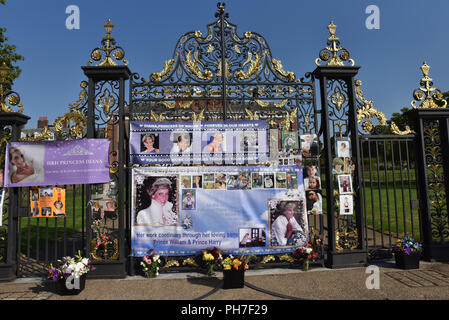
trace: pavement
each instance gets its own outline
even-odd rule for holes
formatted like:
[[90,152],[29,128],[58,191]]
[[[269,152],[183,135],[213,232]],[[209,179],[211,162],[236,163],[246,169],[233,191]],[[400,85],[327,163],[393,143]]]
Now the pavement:
[[134,276],[123,279],[87,279],[85,288],[79,295],[60,296],[57,291],[53,282],[38,278],[23,278],[8,282],[0,283],[0,300],[78,300],[89,301],[110,300],[181,301],[197,301],[201,300],[214,301],[233,301],[306,300],[449,300],[449,263],[431,262],[421,262],[419,269],[411,270],[398,269],[392,261],[378,263],[368,267],[337,269],[330,269],[312,265],[309,271],[303,271],[299,268],[285,268],[250,270],[245,272],[245,288],[233,289],[222,289],[222,274],[217,272],[212,278],[200,273],[162,273],[156,278],[147,279],[141,276]]

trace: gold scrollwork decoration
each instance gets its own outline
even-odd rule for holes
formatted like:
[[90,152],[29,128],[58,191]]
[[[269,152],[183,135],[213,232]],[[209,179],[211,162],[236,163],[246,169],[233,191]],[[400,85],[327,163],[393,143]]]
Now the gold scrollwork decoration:
[[198,265],[193,258],[190,257],[188,258],[184,260],[183,259],[182,265],[188,265],[196,267],[198,267]]
[[284,71],[281,61],[276,59],[272,58],[272,63],[274,70],[281,74],[284,77],[289,81],[294,81],[296,77],[294,73],[290,71],[288,72]]
[[177,107],[183,109],[190,108],[193,102],[194,101],[179,101],[178,103],[174,102],[161,101],[161,102],[166,108],[173,109]]
[[405,126],[405,130],[400,130],[399,128],[394,121],[391,121],[390,127],[390,131],[394,134],[398,135],[402,135],[415,134],[415,131],[411,130],[410,126],[407,125]]
[[151,111],[151,119],[154,121],[165,121],[165,119],[163,115],[161,113],[160,115],[156,114],[152,109]]
[[[0,69],[0,112],[8,112],[23,113],[24,107],[20,102],[20,96],[15,92],[10,90],[11,82],[7,78],[8,73],[10,69],[4,61]],[[16,111],[10,107],[17,107],[20,108]]]
[[245,109],[246,114],[247,114],[249,119],[252,120],[259,120],[259,117],[256,112],[253,112],[248,109]]
[[[242,66],[242,70],[240,70],[236,71],[234,75],[237,80],[242,80],[247,79],[249,78],[259,70],[261,65],[261,59],[260,55],[256,52],[254,54],[254,61],[253,58],[253,54],[250,52],[248,52],[248,56],[246,61],[244,62]],[[246,71],[243,71],[243,69],[248,63],[249,65]]]
[[297,109],[293,110],[295,111],[289,112],[287,110],[284,120],[282,121],[283,129],[283,130],[288,131],[289,131],[291,127],[291,123],[295,123],[296,121],[297,113]]
[[286,261],[292,263],[295,261],[293,257],[292,256],[288,254],[283,254],[285,255],[281,255],[279,258],[280,261]]
[[[119,256],[119,252],[118,239],[114,239],[113,241],[109,241],[104,244],[103,243],[104,253],[104,258],[103,258],[97,254],[99,247],[96,242],[96,239],[92,239],[91,242],[91,255],[92,259],[97,261],[102,260],[117,260]],[[108,255],[108,247],[109,243],[113,245],[113,253],[109,258]]]
[[172,69],[174,65],[175,60],[174,59],[170,59],[170,60],[164,62],[163,69],[162,71],[152,73],[150,77],[151,81],[156,82],[157,82],[161,81],[163,77],[169,73]]
[[203,65],[199,59],[198,54],[198,50],[193,53],[193,59],[192,56],[192,52],[190,51],[189,51],[186,57],[186,64],[190,71],[194,73],[199,79],[206,80],[210,80],[212,77],[212,72],[206,68],[203,72],[199,66],[200,65],[204,66]]
[[348,231],[346,227],[345,229],[341,230],[341,231],[337,229],[335,233],[335,242],[336,250],[339,252],[343,251],[344,249],[348,249],[353,250],[359,248],[358,233],[357,229],[352,230],[354,231]]

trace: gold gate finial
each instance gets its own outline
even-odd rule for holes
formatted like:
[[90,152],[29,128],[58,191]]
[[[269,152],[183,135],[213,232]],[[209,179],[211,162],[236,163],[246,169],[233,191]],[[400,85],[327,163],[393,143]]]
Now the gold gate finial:
[[[443,97],[442,92],[438,89],[433,87],[433,79],[429,77],[429,72],[430,66],[424,61],[423,64],[420,68],[424,77],[420,81],[420,88],[415,89],[413,93],[414,100],[411,102],[412,108],[426,108],[424,109],[433,108],[443,108],[447,107],[447,101]],[[417,101],[422,101],[420,105],[416,105]]]
[[115,38],[111,35],[112,29],[115,26],[112,24],[110,19],[104,24],[106,35],[102,38],[101,42],[101,46],[94,49],[91,53],[91,60],[89,60],[88,65],[92,65],[93,61],[100,61],[97,66],[117,66],[117,61],[123,60],[124,64],[128,66],[128,61],[124,58],[125,54],[122,48],[116,45]]
[[327,27],[329,31],[330,35],[327,42],[328,46],[324,48],[320,51],[319,56],[315,61],[316,65],[320,66],[320,61],[327,61],[327,66],[345,66],[346,60],[352,67],[354,64],[354,60],[350,59],[350,55],[349,51],[340,45],[340,39],[335,35],[337,26],[332,20]]

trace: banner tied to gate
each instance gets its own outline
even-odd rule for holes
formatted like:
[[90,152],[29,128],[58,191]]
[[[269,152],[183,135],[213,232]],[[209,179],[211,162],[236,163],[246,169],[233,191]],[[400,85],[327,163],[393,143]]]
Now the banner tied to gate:
[[[308,237],[308,226],[305,194],[301,166],[274,167],[250,166],[239,167],[233,166],[195,167],[142,167],[132,169],[132,256],[144,256],[150,248],[162,254],[173,255],[184,255],[197,254],[204,250],[216,247],[224,252],[261,254],[290,252],[307,243]],[[289,224],[292,232],[287,232]]]
[[183,165],[196,164],[218,165],[263,164],[267,162],[269,154],[268,141],[268,121],[258,121],[238,121],[176,122],[172,121],[156,122],[131,122],[130,145],[130,163],[142,165],[163,164]]
[[4,184],[7,187],[32,186],[61,185],[68,184],[84,184],[105,183],[110,181],[109,168],[109,140],[105,139],[81,139],[83,140],[59,141],[31,142],[12,142],[7,144],[5,165]]

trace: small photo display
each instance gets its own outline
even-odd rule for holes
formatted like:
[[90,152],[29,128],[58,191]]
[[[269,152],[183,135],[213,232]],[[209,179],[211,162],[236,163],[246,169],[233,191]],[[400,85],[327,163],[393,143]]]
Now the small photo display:
[[343,174],[337,176],[338,185],[340,194],[351,194],[353,193],[352,186],[352,180],[351,175],[347,174]]
[[340,207],[340,211],[339,209],[340,215],[352,215],[353,213],[353,196],[351,195],[340,195],[339,197]]
[[341,138],[336,138],[336,156],[341,158],[350,157],[351,155],[350,148],[351,144],[349,138],[345,137],[339,137]]
[[202,188],[202,176],[200,175],[194,175],[192,178],[192,188],[198,188],[198,189]]
[[332,162],[332,174],[344,174],[344,162],[343,158],[334,158]]
[[246,152],[254,152],[258,150],[258,137],[257,132],[242,132],[240,135],[240,151],[245,153]]
[[306,203],[307,213],[310,214],[317,215],[322,214],[322,196],[320,191],[316,190],[309,190],[311,191],[306,191]]
[[263,188],[264,184],[263,179],[263,175],[262,173],[254,172],[252,174],[251,172],[252,182],[252,188],[254,189]]
[[185,210],[195,210],[196,208],[196,190],[194,189],[187,189],[182,191],[182,209]]
[[107,219],[116,220],[117,218],[116,208],[116,204],[115,200],[111,199],[109,200],[104,200],[103,203],[103,216],[106,222]]
[[306,191],[311,190],[320,190],[321,188],[321,181],[319,177],[315,176],[311,176],[311,177],[304,178],[304,183],[305,189]]
[[280,189],[284,189],[287,187],[286,182],[286,172],[276,172],[275,177],[275,188]]
[[317,135],[315,134],[309,134],[307,135],[301,135],[300,138],[301,148],[301,152],[303,157],[314,157],[319,155],[319,149]]
[[265,175],[264,173],[264,188],[274,188],[274,174],[270,173],[266,173]]
[[246,227],[244,228],[240,228],[239,231],[239,246],[240,248],[247,247],[265,247],[266,245],[266,230],[265,228],[253,227]]
[[215,184],[214,189],[226,189],[226,174],[224,173],[217,173],[215,177]]
[[297,189],[298,187],[298,174],[295,172],[287,172],[286,175],[286,185],[287,189]]
[[351,174],[353,173],[355,169],[355,165],[350,157],[345,157],[344,160],[344,173],[347,174]]
[[192,133],[184,132],[173,133],[173,144],[170,153],[191,153],[191,151]]
[[191,176],[181,176],[181,188],[189,188],[193,187],[191,185]]
[[296,132],[290,131],[282,131],[282,149],[289,150],[296,150],[299,148],[298,143],[298,137]]
[[159,135],[156,133],[148,133],[146,134],[142,134],[141,137],[141,143],[140,148],[141,148],[140,152],[146,154],[159,153]]

